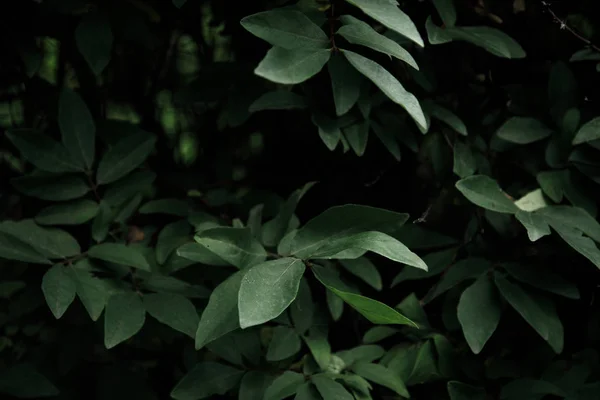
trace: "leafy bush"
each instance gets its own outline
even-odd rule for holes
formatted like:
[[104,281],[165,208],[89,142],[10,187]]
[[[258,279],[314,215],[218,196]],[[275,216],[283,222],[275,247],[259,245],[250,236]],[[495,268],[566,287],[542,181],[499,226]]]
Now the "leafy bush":
[[593,2],[553,3],[529,0],[501,1],[318,0],[282,1],[135,0],[108,2],[41,0],[11,4],[15,9],[4,13],[0,211],[0,393],[7,398],[179,399],[301,400],[434,399],[466,400],[597,399],[600,388],[598,281],[600,225],[596,219],[599,177],[600,121],[597,92],[600,49],[594,43]]

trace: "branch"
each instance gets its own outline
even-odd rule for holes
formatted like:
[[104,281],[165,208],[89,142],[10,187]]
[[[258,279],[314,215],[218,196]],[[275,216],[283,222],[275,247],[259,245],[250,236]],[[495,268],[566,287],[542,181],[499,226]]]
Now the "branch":
[[591,41],[583,36],[574,29],[567,25],[566,20],[559,18],[555,12],[551,9],[550,5],[547,1],[543,0],[540,2],[544,8],[549,12],[553,19],[556,23],[560,24],[560,30],[566,30],[578,39],[583,42],[595,51],[600,53],[600,47],[591,42]]

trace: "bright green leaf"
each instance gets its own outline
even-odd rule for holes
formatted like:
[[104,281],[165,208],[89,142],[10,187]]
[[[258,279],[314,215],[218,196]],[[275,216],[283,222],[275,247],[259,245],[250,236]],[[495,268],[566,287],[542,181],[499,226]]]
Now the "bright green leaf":
[[550,234],[550,228],[546,222],[543,217],[536,213],[519,210],[515,215],[516,219],[526,228],[529,239],[533,242],[545,236]]
[[246,228],[218,227],[201,231],[195,237],[196,242],[228,263],[241,269],[261,263],[266,259],[267,254],[262,246],[252,235],[250,230]]

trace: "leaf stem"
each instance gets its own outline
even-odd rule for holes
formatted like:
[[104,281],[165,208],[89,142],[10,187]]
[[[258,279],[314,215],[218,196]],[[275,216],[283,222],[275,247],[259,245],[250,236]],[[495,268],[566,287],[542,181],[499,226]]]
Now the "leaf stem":
[[569,32],[578,39],[582,41],[591,48],[596,51],[600,53],[600,47],[597,46],[588,39],[583,36],[574,29],[567,24],[566,21],[558,17],[556,13],[552,10],[548,1],[542,0],[541,3],[544,8],[548,11],[553,18],[554,21],[560,24],[560,29],[565,30]]

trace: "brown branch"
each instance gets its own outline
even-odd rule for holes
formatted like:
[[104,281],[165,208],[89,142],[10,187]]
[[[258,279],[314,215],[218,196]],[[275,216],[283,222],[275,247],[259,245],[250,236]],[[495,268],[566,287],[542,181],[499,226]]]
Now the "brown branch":
[[578,39],[594,50],[600,53],[600,47],[591,42],[591,41],[583,36],[574,29],[567,24],[566,21],[558,17],[556,13],[551,9],[550,5],[547,1],[543,0],[540,2],[550,14],[553,18],[556,23],[560,24],[560,29],[565,30],[569,32]]

